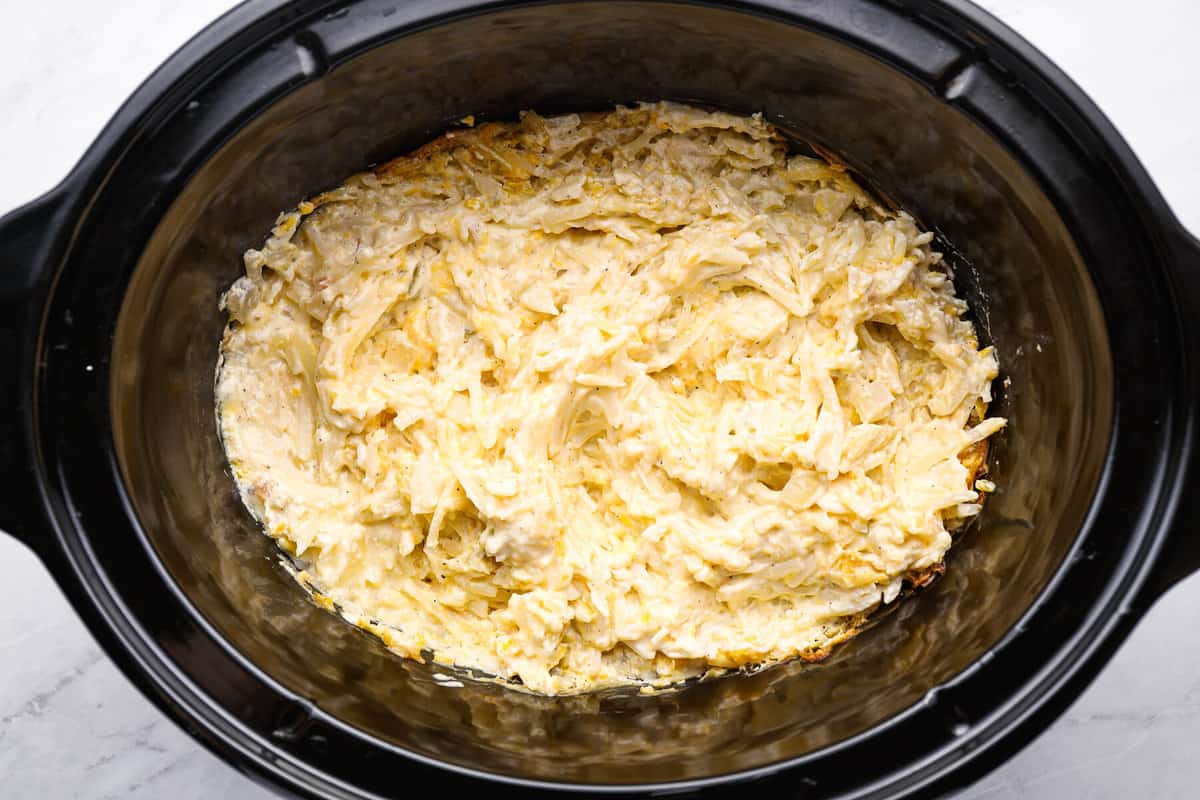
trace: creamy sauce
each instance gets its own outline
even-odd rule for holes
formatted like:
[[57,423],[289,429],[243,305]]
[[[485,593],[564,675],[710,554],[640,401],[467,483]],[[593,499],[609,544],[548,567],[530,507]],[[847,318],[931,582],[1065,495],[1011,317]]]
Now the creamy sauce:
[[1002,418],[982,419],[998,367],[992,348],[981,349],[930,239],[907,215],[885,212],[835,166],[788,153],[782,138],[763,121],[666,103],[585,116],[540,117],[457,132],[283,214],[264,248],[246,253],[246,273],[222,300],[230,313],[217,389],[222,436],[245,503],[271,536],[306,565],[301,579],[404,655],[470,667],[552,694],[630,682],[666,682],[720,669],[824,652],[874,608],[895,598],[904,579],[939,564],[952,542],[947,527],[979,512],[980,495],[960,454],[1004,426]]

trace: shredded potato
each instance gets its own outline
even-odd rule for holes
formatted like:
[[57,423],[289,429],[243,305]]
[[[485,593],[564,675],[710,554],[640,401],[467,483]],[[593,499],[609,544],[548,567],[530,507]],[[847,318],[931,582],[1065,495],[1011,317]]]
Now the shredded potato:
[[820,653],[851,632],[869,610],[896,598],[904,579],[937,567],[952,543],[948,529],[981,509],[973,472],[959,455],[1003,427],[1004,419],[984,417],[998,363],[991,348],[981,349],[939,257],[911,217],[879,208],[840,168],[788,152],[783,139],[764,121],[663,103],[599,114],[540,117],[461,130],[309,201],[280,219],[265,247],[245,254],[246,273],[222,299],[231,319],[223,344],[217,392],[222,438],[245,503],[269,534],[303,563],[302,581],[400,653],[478,669],[549,694],[631,682],[668,683],[704,672]]

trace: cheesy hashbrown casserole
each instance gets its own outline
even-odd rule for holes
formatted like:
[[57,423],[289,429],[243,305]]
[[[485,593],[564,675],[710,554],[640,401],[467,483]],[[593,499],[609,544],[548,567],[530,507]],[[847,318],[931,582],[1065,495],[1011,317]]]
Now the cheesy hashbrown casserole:
[[882,209],[837,166],[789,152],[782,135],[762,120],[662,103],[593,114],[539,117],[452,132],[413,154],[367,172],[281,216],[263,248],[245,253],[245,273],[222,299],[229,316],[216,387],[221,434],[242,498],[270,536],[299,561],[299,579],[329,605],[403,654],[476,669],[547,694],[627,683],[665,684],[716,669],[822,655],[915,577],[937,568],[952,543],[949,530],[980,511],[982,447],[1005,421],[984,416],[998,365],[993,350],[980,345],[939,255],[911,217]]

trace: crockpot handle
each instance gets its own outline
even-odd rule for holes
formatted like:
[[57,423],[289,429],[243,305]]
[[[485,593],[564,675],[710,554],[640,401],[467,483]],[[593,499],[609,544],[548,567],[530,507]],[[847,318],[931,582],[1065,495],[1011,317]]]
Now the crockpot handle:
[[1171,255],[1174,289],[1182,311],[1185,364],[1183,377],[1188,402],[1184,411],[1186,418],[1181,426],[1184,441],[1183,454],[1174,485],[1177,489],[1173,501],[1173,516],[1166,539],[1139,600],[1142,607],[1147,607],[1178,582],[1200,570],[1200,518],[1195,511],[1197,500],[1200,496],[1200,240],[1172,218],[1166,226]]
[[45,561],[50,557],[53,546],[36,476],[33,434],[33,406],[36,351],[42,308],[47,292],[49,266],[58,244],[55,234],[65,210],[67,191],[61,187],[0,218],[0,373],[4,374],[0,381],[0,485],[4,486],[5,502],[0,503],[0,529],[26,543]]

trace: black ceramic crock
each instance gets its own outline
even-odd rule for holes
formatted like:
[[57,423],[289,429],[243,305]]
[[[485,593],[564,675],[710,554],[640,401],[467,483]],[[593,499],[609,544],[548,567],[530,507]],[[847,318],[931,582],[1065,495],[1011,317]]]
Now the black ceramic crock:
[[[1200,564],[1196,524],[1200,244],[1182,229],[1125,143],[1077,87],[1008,28],[960,0],[769,0],[762,2],[338,2],[255,0],[226,15],[179,51],[135,93],[60,187],[0,221],[0,487],[0,526],[35,549],[109,655],[142,691],[204,744],[254,777],[293,794],[354,798],[482,790],[526,796],[537,790],[779,792],[791,797],[879,797],[945,790],[973,779],[1012,753],[1076,697],[1159,593]],[[949,555],[946,575],[819,665],[788,664],[655,697],[620,691],[565,698],[536,697],[489,684],[446,685],[437,668],[403,660],[307,601],[237,501],[215,431],[211,382],[223,320],[216,299],[240,271],[240,252],[259,243],[277,212],[361,169],[426,141],[466,114],[501,120],[529,107],[546,113],[665,98],[765,115],[803,141],[837,152],[868,184],[939,233],[984,338],[997,346],[1004,375],[995,410],[1011,421],[995,444],[991,473],[1001,489]]]

